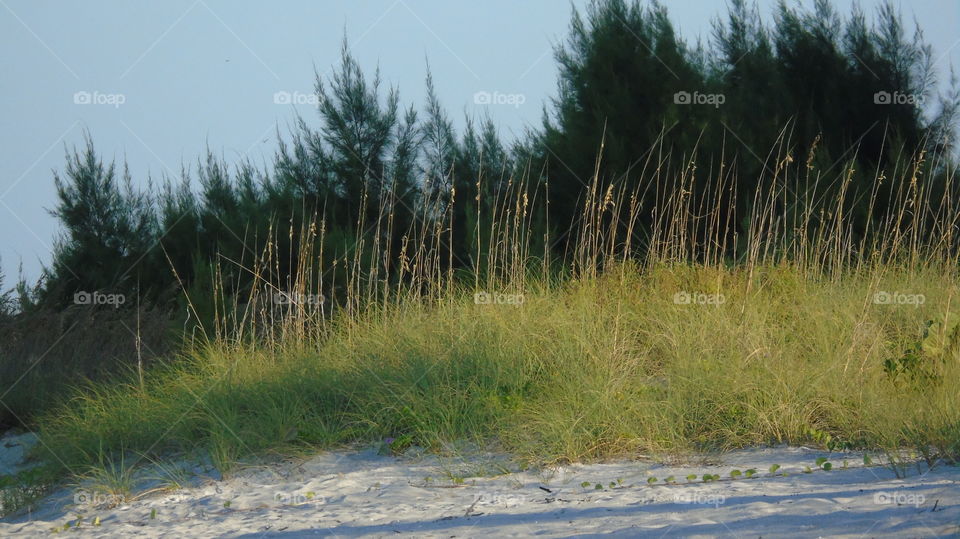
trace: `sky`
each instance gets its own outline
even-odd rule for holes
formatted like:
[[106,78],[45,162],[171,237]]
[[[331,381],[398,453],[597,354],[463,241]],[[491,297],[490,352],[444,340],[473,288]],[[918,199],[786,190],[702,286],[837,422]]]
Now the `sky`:
[[[106,161],[127,162],[137,185],[179,177],[182,165],[192,166],[207,147],[232,164],[246,157],[259,164],[270,164],[279,134],[285,134],[298,113],[316,127],[313,91],[314,72],[325,76],[337,62],[344,34],[352,52],[369,75],[379,66],[384,86],[398,86],[402,104],[423,106],[428,61],[440,100],[459,126],[465,115],[490,115],[507,141],[540,122],[544,105],[555,93],[557,69],[551,51],[566,36],[572,8],[583,9],[590,0],[487,0],[480,2],[441,0],[331,0],[317,1],[171,0],[144,2],[117,0],[58,1],[54,0],[0,0],[0,192],[0,259],[7,288],[15,282],[21,262],[27,280],[36,280],[49,257],[60,228],[48,210],[56,205],[53,170],[64,170],[66,149],[82,146],[85,129]],[[956,0],[894,1],[906,20],[916,19],[932,47],[943,85],[960,63],[960,1]],[[664,0],[671,17],[687,42],[710,38],[711,21],[726,12],[725,0]],[[763,18],[769,22],[774,1],[758,1]],[[849,13],[853,0],[834,0],[839,12]],[[860,0],[865,13],[873,13],[879,0]]]

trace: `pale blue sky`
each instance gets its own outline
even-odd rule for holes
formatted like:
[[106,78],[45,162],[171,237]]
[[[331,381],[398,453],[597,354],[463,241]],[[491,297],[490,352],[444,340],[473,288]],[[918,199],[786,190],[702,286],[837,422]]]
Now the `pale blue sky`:
[[[400,86],[401,102],[423,104],[425,58],[429,58],[439,96],[459,126],[464,112],[491,115],[507,140],[530,124],[539,124],[543,102],[554,94],[556,75],[551,46],[565,36],[572,4],[564,0],[488,0],[481,2],[425,0],[366,0],[288,1],[172,0],[141,2],[110,0],[67,2],[48,0],[0,0],[0,48],[3,52],[0,85],[0,254],[9,287],[21,258],[28,278],[38,277],[41,261],[47,264],[58,224],[46,212],[55,202],[51,170],[64,166],[64,145],[81,145],[83,128],[89,130],[101,155],[128,161],[135,180],[179,174],[181,162],[193,163],[207,143],[231,163],[246,155],[269,162],[276,145],[277,125],[283,133],[297,111],[311,122],[316,118],[310,104],[275,104],[275,92],[287,92],[295,99],[312,93],[314,64],[322,74],[337,61],[341,39],[345,30],[353,53],[369,73],[379,64],[385,84]],[[898,2],[906,18],[916,17],[933,47],[943,79],[960,61],[960,4],[957,0]],[[711,20],[726,11],[723,0],[669,0],[664,2],[687,41],[709,36]],[[522,96],[522,104],[475,105],[477,91]],[[87,92],[93,104],[74,103],[77,92]],[[842,13],[849,13],[850,0],[834,2]],[[768,21],[773,1],[759,2]],[[862,0],[861,5],[872,14],[877,0]],[[573,0],[572,5],[584,7],[588,0]]]

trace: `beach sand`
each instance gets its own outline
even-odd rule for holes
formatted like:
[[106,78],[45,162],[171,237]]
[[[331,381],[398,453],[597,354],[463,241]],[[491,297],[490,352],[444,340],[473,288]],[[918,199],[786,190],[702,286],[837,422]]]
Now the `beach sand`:
[[[502,456],[482,454],[464,458],[444,458],[433,455],[384,456],[372,448],[324,453],[302,461],[282,461],[240,468],[221,480],[209,465],[184,460],[181,464],[190,475],[189,485],[177,491],[154,492],[132,500],[113,499],[80,486],[59,489],[32,511],[0,520],[0,536],[49,536],[54,527],[72,535],[96,537],[344,537],[556,537],[606,535],[632,537],[960,537],[960,467],[911,465],[901,479],[888,466],[864,466],[862,455],[789,447],[743,450],[712,457],[692,457],[670,464],[630,461],[521,470]],[[731,470],[757,469],[752,478],[729,479]],[[816,469],[816,458],[827,457],[833,470]],[[699,479],[705,474],[717,474],[723,479],[704,483]],[[778,471],[776,477],[768,471],[772,463],[782,466]],[[663,484],[667,476],[674,476],[676,484]],[[688,483],[687,475],[696,473],[698,480]]]

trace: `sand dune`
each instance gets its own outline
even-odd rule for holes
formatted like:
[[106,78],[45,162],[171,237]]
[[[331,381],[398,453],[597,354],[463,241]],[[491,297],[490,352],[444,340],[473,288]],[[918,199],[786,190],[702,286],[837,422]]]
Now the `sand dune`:
[[[107,509],[101,505],[112,501],[79,487],[62,489],[46,499],[37,511],[0,521],[0,536],[49,536],[51,529],[82,521],[68,533],[94,537],[289,537],[312,536],[347,537],[557,537],[590,535],[689,537],[927,537],[960,535],[960,468],[942,465],[928,471],[924,465],[910,467],[903,479],[884,466],[865,467],[860,454],[832,454],[801,448],[775,448],[740,451],[709,459],[697,458],[671,465],[642,462],[618,462],[521,471],[496,455],[478,455],[463,460],[430,456],[383,457],[373,449],[322,454],[302,462],[283,462],[244,468],[225,480],[202,477],[210,468],[184,462],[194,475],[193,485],[175,492],[157,493]],[[758,469],[753,478],[728,479],[732,469]],[[816,458],[829,457],[833,470],[816,470]],[[724,479],[705,483],[698,479],[704,474],[718,474]],[[767,469],[777,463],[787,475],[773,476]],[[697,474],[698,482],[688,483],[687,474]],[[677,484],[662,484],[671,475]]]

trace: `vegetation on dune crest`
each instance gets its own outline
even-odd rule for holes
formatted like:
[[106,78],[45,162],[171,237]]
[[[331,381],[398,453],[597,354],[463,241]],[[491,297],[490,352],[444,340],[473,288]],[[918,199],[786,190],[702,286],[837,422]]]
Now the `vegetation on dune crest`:
[[[105,453],[159,455],[196,450],[207,452],[225,472],[239,459],[270,450],[323,447],[388,438],[440,450],[458,441],[496,447],[539,461],[585,460],[620,455],[712,450],[771,443],[813,443],[838,448],[915,448],[933,462],[958,458],[960,339],[957,329],[958,251],[950,234],[960,216],[939,210],[950,201],[919,198],[909,180],[901,180],[895,207],[914,209],[886,222],[872,238],[858,238],[842,215],[801,234],[816,206],[788,198],[783,181],[772,181],[753,216],[744,251],[722,249],[726,208],[687,194],[682,176],[657,206],[668,216],[651,231],[641,255],[617,230],[637,217],[628,195],[593,181],[570,258],[565,263],[532,249],[522,190],[502,202],[507,219],[494,223],[482,258],[491,262],[485,273],[442,270],[451,248],[441,240],[452,232],[426,224],[407,233],[418,242],[402,246],[403,278],[378,277],[377,270],[390,255],[389,246],[373,244],[346,260],[350,284],[335,316],[307,298],[331,285],[314,268],[323,258],[304,257],[293,282],[278,283],[270,248],[250,268],[258,285],[244,298],[225,293],[217,280],[214,309],[219,315],[203,340],[194,341],[180,360],[152,373],[145,385],[101,386],[40,419],[45,445],[67,467],[84,466]],[[794,225],[770,218],[785,205],[796,208]],[[276,294],[286,287],[290,299],[277,305]],[[920,232],[928,227],[944,232],[934,237]]]
[[[579,460],[621,455],[724,449],[755,444],[816,442],[820,432],[859,448],[924,447],[942,458],[957,459],[960,421],[956,383],[960,359],[954,335],[949,354],[925,353],[917,369],[930,369],[929,379],[891,373],[883,366],[919,340],[927,318],[956,319],[956,277],[939,273],[875,272],[819,282],[806,279],[793,267],[757,267],[752,281],[743,270],[658,266],[643,270],[630,264],[607,271],[602,278],[553,286],[531,285],[524,292],[523,306],[475,304],[469,289],[432,304],[410,303],[373,310],[357,320],[344,322],[325,339],[283,339],[271,347],[242,342],[217,341],[194,351],[189,360],[152,378],[146,387],[111,387],[86,395],[41,422],[43,438],[57,456],[72,465],[86,464],[92,455],[127,451],[166,454],[200,448],[231,459],[286,447],[335,447],[343,443],[405,437],[413,444],[442,449],[446,443],[469,440],[498,447],[537,460]],[[878,285],[925,294],[929,302],[909,311],[871,302]],[[675,290],[702,290],[725,295],[722,305],[676,304]]]

